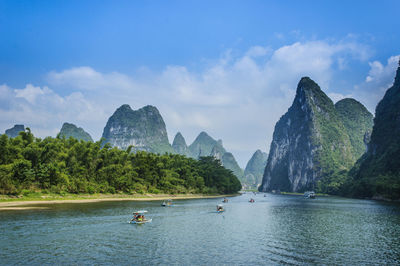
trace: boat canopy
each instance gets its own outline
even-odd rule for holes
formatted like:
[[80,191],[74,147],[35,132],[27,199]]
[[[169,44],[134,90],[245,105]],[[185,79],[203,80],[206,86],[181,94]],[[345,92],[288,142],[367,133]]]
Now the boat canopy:
[[147,213],[147,210],[140,210],[133,213],[134,214],[142,214]]

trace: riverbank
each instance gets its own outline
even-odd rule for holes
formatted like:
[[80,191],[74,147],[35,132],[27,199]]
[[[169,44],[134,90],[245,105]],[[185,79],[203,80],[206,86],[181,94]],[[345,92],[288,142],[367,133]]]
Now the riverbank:
[[217,198],[237,196],[241,194],[217,195],[191,194],[133,194],[135,195],[127,194],[80,194],[78,195],[74,194],[60,195],[54,194],[56,195],[41,195],[26,197],[15,198],[3,195],[0,196],[0,211],[11,210],[22,210],[41,209],[45,209],[46,207],[35,206],[38,205],[61,204],[68,203],[90,203],[106,201],[160,201],[168,199],[176,200],[189,199],[194,199]]
[[[334,195],[319,193],[315,193],[316,197],[339,197],[351,199],[370,200],[387,202],[391,202],[400,203],[400,199],[394,199],[386,198],[383,196],[377,195],[379,196],[367,197],[354,197],[346,196]],[[296,195],[300,196],[304,195],[304,193],[292,192],[281,192],[276,194],[287,195]]]

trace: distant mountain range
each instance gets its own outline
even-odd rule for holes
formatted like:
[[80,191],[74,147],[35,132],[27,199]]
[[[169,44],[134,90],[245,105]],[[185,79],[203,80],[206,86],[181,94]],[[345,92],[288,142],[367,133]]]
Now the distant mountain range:
[[[236,161],[232,153],[226,151],[222,144],[222,140],[216,141],[205,132],[201,132],[191,145],[187,146],[184,138],[181,133],[177,133],[173,141],[172,146],[169,142],[165,123],[157,108],[149,105],[137,110],[132,110],[128,104],[124,104],[117,109],[108,120],[102,134],[103,142],[103,146],[107,143],[113,147],[122,149],[126,149],[131,146],[133,151],[139,151],[139,150],[162,154],[167,153],[174,153],[197,159],[203,156],[212,156],[219,160],[224,167],[232,171],[238,177],[240,181],[244,182],[244,173]],[[70,123],[64,123],[57,137],[63,137],[67,138],[72,137],[79,140],[88,141],[93,141],[90,135],[82,128]],[[20,131],[25,131],[24,125],[16,125],[12,128],[5,131],[9,137],[16,137]]]
[[105,142],[121,149],[127,149],[130,145],[135,150],[142,150],[155,153],[175,153],[198,159],[203,156],[212,156],[219,160],[224,167],[231,170],[239,179],[240,181],[244,181],[244,173],[237,163],[233,155],[225,150],[222,144],[222,140],[216,141],[205,132],[201,132],[191,145],[187,146],[186,142],[181,133],[177,133],[171,145],[169,142],[165,124],[163,119],[157,108],[153,106],[146,106],[137,110],[132,110],[129,105],[125,104],[116,110],[112,116],[108,120],[103,132],[103,137]]
[[224,167],[232,171],[239,179],[243,183],[244,179],[244,175],[243,171],[239,166],[232,153],[226,151],[222,144],[222,140],[215,140],[205,132],[202,132],[199,134],[191,145],[187,146],[182,134],[178,132],[175,137],[173,143],[174,152],[197,159],[203,156],[212,156],[219,160]]
[[[108,120],[103,132],[104,143],[122,149],[128,149],[131,145],[134,151],[141,150],[156,153],[174,153],[197,159],[203,156],[212,156],[220,161],[224,167],[231,170],[238,178],[245,189],[258,189],[265,192],[276,190],[280,191],[301,192],[309,190],[331,194],[338,194],[348,196],[393,199],[400,199],[400,64],[393,85],[388,89],[384,97],[378,104],[375,117],[357,100],[349,98],[338,101],[335,105],[314,81],[307,77],[302,78],[298,84],[295,97],[291,106],[275,125],[272,141],[268,155],[258,150],[253,154],[244,171],[240,168],[233,155],[224,149],[222,140],[216,140],[205,132],[201,132],[189,147],[179,131],[170,145],[164,121],[156,106],[148,106],[133,111],[128,104],[121,105]],[[93,141],[90,135],[81,128],[69,123],[64,123],[58,136],[67,138],[71,137],[86,141]],[[17,125],[5,131],[6,135],[13,138],[26,129],[23,125]]]

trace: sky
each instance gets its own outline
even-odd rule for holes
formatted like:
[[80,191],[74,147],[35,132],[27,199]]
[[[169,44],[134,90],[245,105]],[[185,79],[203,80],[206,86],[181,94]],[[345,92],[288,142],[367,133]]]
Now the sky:
[[400,1],[315,1],[311,0],[303,1],[182,1],[8,1],[0,0],[0,134],[15,124],[25,124],[37,137],[56,136],[64,122],[73,123],[85,129],[96,141],[100,138],[107,120],[120,105],[129,104],[134,110],[147,105],[156,106],[165,120],[170,143],[177,132],[181,132],[189,146],[201,131],[205,131],[215,139],[222,139],[224,147],[234,154],[240,166],[244,167],[257,148],[268,153],[275,124],[291,105],[298,81],[304,76],[308,76],[318,83],[324,92],[335,102],[346,97],[352,97],[364,104],[373,115],[376,105],[393,82],[400,55],[400,21],[398,17]]

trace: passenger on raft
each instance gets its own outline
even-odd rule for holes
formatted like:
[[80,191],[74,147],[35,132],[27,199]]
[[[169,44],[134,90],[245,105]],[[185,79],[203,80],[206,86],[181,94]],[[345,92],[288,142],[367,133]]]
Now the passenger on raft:
[[145,220],[145,219],[144,215],[140,214],[136,215],[135,213],[134,216],[131,221],[135,221],[140,222]]

